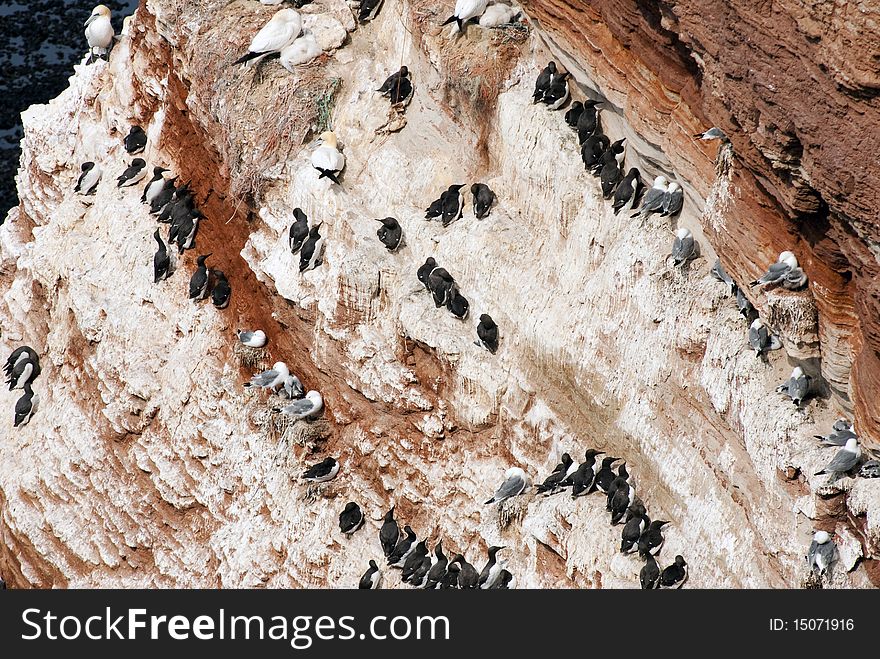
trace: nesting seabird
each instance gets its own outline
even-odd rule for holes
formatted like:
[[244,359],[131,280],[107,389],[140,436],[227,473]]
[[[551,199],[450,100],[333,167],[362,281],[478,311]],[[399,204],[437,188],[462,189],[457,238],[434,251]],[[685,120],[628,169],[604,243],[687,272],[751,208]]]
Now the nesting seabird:
[[772,334],[767,326],[759,319],[755,319],[750,326],[748,334],[748,341],[751,348],[755,350],[756,357],[760,357],[767,352],[782,348],[782,344],[778,337]]
[[437,308],[444,306],[452,296],[452,292],[456,285],[452,276],[444,268],[438,267],[432,270],[428,277],[428,286],[429,290],[432,294],[436,309]]
[[320,483],[329,481],[336,477],[340,468],[340,463],[332,457],[328,457],[303,472],[302,477],[305,481]]
[[839,429],[835,426],[828,435],[814,435],[815,438],[820,440],[823,445],[830,446],[844,446],[849,439],[853,438],[857,438],[857,436],[852,425],[847,425]]
[[140,158],[135,158],[122,174],[117,179],[117,187],[128,187],[138,184],[146,175],[146,163],[144,159]]
[[600,467],[596,474],[595,485],[598,489],[607,494],[608,491],[616,477],[612,467],[613,463],[619,460],[619,458],[613,457],[604,457]]
[[409,77],[409,69],[405,66],[401,66],[399,70],[393,73],[388,77],[377,91],[389,99],[392,105],[396,105],[401,103],[406,104],[411,98],[413,91],[412,83]]
[[[608,165],[610,173],[612,164],[620,171],[625,149],[624,144],[626,138],[622,138],[612,143],[610,143],[608,147],[599,157],[592,169],[593,175],[601,178],[603,171]],[[607,178],[611,174],[606,174]]]
[[520,10],[504,3],[497,3],[487,7],[478,22],[481,27],[486,28],[494,28],[513,23],[516,18],[520,14]]
[[304,65],[312,61],[320,55],[323,51],[312,31],[304,28],[301,35],[295,39],[292,43],[281,50],[279,56],[279,61],[283,68],[291,72],[296,72],[296,67]]
[[7,377],[11,375],[14,369],[20,362],[29,361],[33,362],[35,364],[39,364],[39,358],[36,352],[29,346],[21,346],[13,351],[8,358],[4,366],[4,372]]
[[645,565],[641,568],[639,577],[640,579],[640,584],[642,589],[656,589],[660,576],[660,569],[653,555],[649,554],[646,559]]
[[288,400],[292,400],[304,398],[305,392],[302,384],[298,377],[293,374],[289,374],[285,379],[279,394]]
[[383,225],[377,230],[377,235],[380,241],[389,251],[394,252],[403,244],[403,232],[402,228],[396,219],[392,217],[387,217],[382,219],[376,219],[375,221],[379,222]]
[[416,541],[416,535],[409,525],[404,525],[404,531],[405,537],[401,538],[388,556],[387,561],[388,565],[392,567],[403,567],[403,564],[415,547]]
[[710,272],[711,276],[718,281],[724,284],[728,287],[730,295],[737,289],[736,284],[726,271],[723,266],[719,257],[715,262]]
[[627,512],[627,517],[621,535],[621,540],[620,551],[625,554],[631,553],[636,550],[638,541],[651,522],[643,506],[640,501],[636,500],[630,507]]
[[363,23],[372,21],[378,13],[383,3],[383,0],[361,0],[358,13],[358,22]]
[[294,401],[284,407],[275,409],[297,420],[314,418],[321,414],[323,407],[323,399],[320,393],[314,390],[310,390],[302,399]]
[[369,562],[369,567],[362,576],[359,582],[358,589],[377,589],[381,580],[381,573],[375,561],[371,559]]
[[693,137],[698,139],[705,140],[711,140],[718,139],[724,141],[729,141],[725,133],[721,129],[716,127],[713,127],[702,133],[695,134]]
[[590,448],[585,451],[585,461],[579,465],[577,469],[568,479],[572,485],[572,499],[589,493],[595,485],[596,477],[599,470],[596,465],[596,458],[605,452]]
[[808,279],[806,274],[801,268],[796,266],[787,272],[784,276],[781,283],[784,288],[795,291],[799,290],[805,286]]
[[252,348],[261,348],[265,346],[267,342],[267,337],[264,331],[260,330],[251,331],[241,330],[237,330],[236,333],[240,342],[245,346]]
[[823,469],[815,473],[815,475],[830,474],[833,479],[848,473],[857,466],[861,458],[861,450],[857,438],[854,437],[847,440],[846,444],[840,449],[828,465]]
[[442,547],[442,539],[436,546],[434,551],[436,559],[432,564],[425,578],[423,586],[426,589],[436,589],[446,573],[449,561],[443,552]]
[[666,216],[674,216],[682,209],[683,203],[683,191],[679,183],[672,181],[669,185],[664,195],[662,207],[661,217]]
[[611,511],[612,501],[617,489],[628,481],[629,474],[626,468],[626,462],[623,462],[618,468],[617,475],[613,477],[611,481],[607,486],[605,490],[606,498],[606,510]]
[[124,139],[124,147],[127,153],[131,155],[137,154],[143,152],[146,146],[147,140],[147,136],[143,129],[138,125],[133,125],[130,129],[129,133]]
[[481,314],[479,323],[477,327],[478,345],[482,345],[494,355],[498,348],[498,342],[499,338],[498,327],[489,314]]
[[624,476],[619,476],[612,484],[611,489],[614,493],[609,497],[611,517],[611,524],[616,525],[623,519],[630,505],[634,503],[635,491],[633,486]]
[[[142,200],[150,205],[150,213],[154,215],[161,214],[172,200],[176,191],[175,184],[176,177],[170,179],[162,179],[148,185]],[[150,197],[146,197],[149,191]]]
[[35,411],[39,402],[39,396],[33,393],[30,382],[26,382],[23,386],[24,393],[17,401],[15,405],[14,416],[14,428],[22,427],[27,424]]
[[588,136],[581,146],[581,156],[586,170],[592,171],[600,161],[605,153],[610,147],[610,139],[605,135],[600,133]]
[[649,554],[656,556],[660,551],[665,541],[662,531],[662,527],[670,523],[668,521],[656,520],[651,522],[638,541],[638,547],[639,555],[645,560]]
[[441,194],[441,220],[444,227],[448,226],[452,222],[461,218],[464,202],[464,198],[460,191],[464,185],[459,184],[449,186],[448,190]]
[[309,230],[307,217],[303,211],[299,208],[295,208],[293,212],[294,220],[290,227],[288,234],[288,242],[291,253],[295,255],[301,248],[309,234]]
[[609,199],[623,176],[621,165],[621,159],[623,152],[623,144],[624,138],[613,143],[600,160],[603,164],[599,173],[602,192],[605,199]]
[[311,159],[312,165],[319,173],[319,178],[327,178],[334,183],[339,184],[338,176],[345,167],[345,157],[338,149],[338,142],[335,133],[331,131],[325,131],[319,138],[319,145],[312,154]]
[[165,244],[161,238],[159,229],[157,228],[154,233],[153,236],[158,245],[153,261],[154,269],[154,284],[167,278],[170,273],[170,257]]
[[576,129],[580,116],[584,110],[584,104],[580,101],[574,101],[569,109],[565,112],[564,119],[566,124],[575,129]]
[[533,103],[536,103],[542,100],[545,92],[549,87],[554,76],[557,70],[556,65],[554,61],[550,61],[546,67],[542,70],[536,80],[533,96]]
[[457,589],[459,585],[460,566],[456,563],[450,561],[447,566],[445,575],[443,577],[440,581],[437,587],[439,589]]
[[432,257],[428,257],[423,265],[419,267],[416,274],[418,279],[425,287],[430,292],[432,291],[429,282],[430,275],[437,267],[436,260]]
[[384,515],[383,525],[379,529],[379,539],[385,556],[388,557],[394,550],[400,537],[400,531],[397,523],[394,518],[395,505]]
[[[608,137],[597,133],[599,126],[599,118],[597,105],[601,102],[589,99],[583,102],[583,110],[578,118],[576,128],[578,135],[579,144],[584,145],[590,137],[605,137],[605,145],[602,151],[608,148]],[[597,160],[601,153],[596,155]],[[595,150],[595,144],[592,148]]]
[[504,480],[497,490],[492,498],[485,502],[485,505],[496,503],[518,496],[523,493],[528,486],[529,482],[527,475],[520,467],[513,467],[505,471]]
[[459,566],[458,584],[460,589],[474,589],[478,587],[479,581],[479,575],[473,565],[467,562],[463,555],[457,553],[452,562]]
[[675,267],[686,263],[696,257],[697,250],[697,246],[692,234],[688,228],[681,227],[676,232],[671,252],[671,258]]
[[663,203],[668,186],[667,180],[665,176],[660,175],[655,178],[651,188],[646,191],[643,197],[641,208],[631,216],[647,217],[649,214],[662,211]]
[[209,274],[208,269],[205,264],[206,259],[212,255],[210,253],[205,255],[200,255],[197,259],[197,267],[190,279],[189,286],[189,299],[197,302],[206,299],[208,295],[209,283]]
[[493,589],[509,589],[513,579],[513,575],[509,571],[505,569],[501,569],[498,579],[495,582],[490,588]]
[[319,229],[321,225],[319,224],[314,226],[310,229],[309,234],[300,251],[300,257],[299,270],[301,273],[315,268],[322,263],[324,237],[320,235]]
[[29,356],[23,359],[18,359],[12,368],[7,374],[7,382],[10,391],[18,389],[23,389],[28,383],[32,383],[40,375],[41,371],[38,359]]
[[810,545],[808,551],[807,559],[808,567],[812,572],[821,577],[827,573],[831,566],[838,558],[838,553],[836,545],[832,540],[828,532],[820,530],[816,532]]
[[404,582],[409,582],[417,570],[421,568],[425,560],[428,559],[428,566],[430,566],[430,559],[426,541],[422,540],[415,545],[402,563],[402,570],[401,577]]
[[276,362],[271,369],[262,372],[253,376],[249,383],[245,383],[244,387],[249,387],[270,389],[273,391],[284,384],[285,380],[289,374],[289,369],[284,362]]
[[490,546],[488,549],[488,560],[480,574],[477,586],[481,589],[491,589],[499,579],[502,567],[497,561],[496,554],[505,547],[502,546]]
[[637,198],[638,188],[641,182],[640,173],[638,169],[633,167],[628,172],[626,176],[621,180],[614,193],[612,206],[615,216],[622,210],[631,210],[635,204]]
[[758,315],[754,307],[743,291],[738,287],[736,287],[735,294],[736,305],[740,314],[744,319],[748,320]]
[[360,528],[363,524],[365,519],[362,511],[359,505],[354,502],[348,502],[339,516],[339,527],[342,533],[350,536]]
[[240,64],[251,61],[255,63],[265,56],[275,53],[279,53],[299,36],[302,30],[302,21],[300,15],[294,9],[284,8],[275,13],[269,21],[259,30],[250,43],[247,53],[233,63]]
[[90,161],[81,165],[81,172],[73,191],[85,195],[94,195],[103,173],[101,167]]
[[880,460],[869,460],[861,465],[858,475],[863,478],[880,478]]
[[674,563],[664,569],[660,576],[659,585],[660,589],[680,589],[687,580],[688,576],[688,568],[684,558],[680,555],[675,556]]
[[471,186],[471,192],[473,199],[473,204],[474,214],[477,219],[482,219],[488,216],[490,209],[496,198],[495,194],[487,185],[480,183],[476,183]]
[[216,282],[211,293],[212,303],[217,309],[223,309],[228,306],[232,292],[231,287],[225,274],[219,270],[212,270]]
[[488,0],[458,0],[453,14],[440,25],[444,26],[455,22],[451,33],[454,34],[462,31],[465,24],[472,19],[480,17],[485,11],[488,4]]
[[750,286],[761,286],[773,284],[781,284],[787,274],[793,269],[798,267],[798,263],[797,259],[793,253],[789,251],[783,251],[779,256],[777,262],[771,265],[768,269],[766,273],[756,280],[750,283]]
[[111,21],[111,10],[106,6],[102,4],[95,7],[90,16],[84,24],[86,37],[89,49],[88,65],[100,58],[108,59],[107,54],[113,41],[114,31]]
[[543,94],[542,102],[552,110],[556,110],[563,106],[569,98],[569,87],[568,80],[570,73],[566,71],[554,75],[549,86]]
[[447,310],[454,316],[459,319],[464,320],[468,317],[469,311],[469,302],[460,292],[457,286],[453,286],[450,290],[446,303]]
[[192,215],[186,217],[178,224],[172,224],[172,229],[176,229],[176,240],[179,254],[181,254],[186,250],[191,249],[194,245],[194,239],[197,232],[199,223],[202,216],[199,211],[194,210]]
[[548,492],[552,492],[562,485],[565,480],[577,470],[578,465],[574,462],[569,454],[566,452],[561,455],[561,461],[554,469],[554,470],[537,489],[538,493]]
[[797,407],[801,405],[802,401],[809,395],[811,378],[803,372],[801,367],[797,366],[793,370],[788,380],[776,388],[776,391],[787,395]]

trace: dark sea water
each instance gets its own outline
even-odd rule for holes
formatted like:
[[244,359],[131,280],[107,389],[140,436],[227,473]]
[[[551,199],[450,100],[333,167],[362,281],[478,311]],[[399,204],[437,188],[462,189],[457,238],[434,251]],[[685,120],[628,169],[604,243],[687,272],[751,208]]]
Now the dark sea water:
[[0,45],[0,128],[0,224],[5,218],[8,210],[18,204],[14,178],[20,155],[19,143],[22,133],[19,114],[31,104],[44,103],[56,96],[66,87],[74,63],[79,62],[87,51],[83,25],[97,4],[106,4],[113,13],[113,22],[116,33],[120,32],[123,18],[132,13],[137,6],[137,0],[0,0]]

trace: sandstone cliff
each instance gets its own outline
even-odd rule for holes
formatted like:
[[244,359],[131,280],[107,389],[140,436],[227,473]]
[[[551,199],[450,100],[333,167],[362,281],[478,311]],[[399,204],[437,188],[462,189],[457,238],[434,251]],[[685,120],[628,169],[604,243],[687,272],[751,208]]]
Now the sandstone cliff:
[[[618,553],[620,527],[611,528],[600,498],[526,497],[503,510],[481,505],[513,463],[542,480],[566,449],[578,458],[589,445],[625,458],[652,516],[672,520],[662,562],[684,553],[695,587],[797,587],[805,574],[803,558],[813,528],[835,529],[842,559],[831,586],[866,586],[878,579],[874,556],[880,546],[880,480],[843,479],[833,491],[815,473],[831,456],[812,439],[841,414],[853,415],[865,441],[880,441],[877,404],[878,351],[875,180],[868,157],[877,138],[877,81],[869,54],[879,40],[868,9],[841,10],[833,3],[619,2],[526,2],[531,28],[485,31],[473,26],[457,41],[437,27],[451,7],[389,0],[373,24],[357,27],[342,0],[318,0],[302,10],[329,53],[294,75],[271,63],[257,73],[230,65],[273,11],[254,2],[146,0],[108,62],[79,68],[61,97],[26,112],[18,207],[0,230],[3,351],[26,341],[45,357],[38,415],[0,444],[0,574],[13,586],[352,586],[379,549],[375,529],[392,502],[401,520],[480,564],[488,544],[503,544],[518,587],[634,587],[641,563]],[[558,114],[530,104],[534,77],[549,57],[571,70],[583,95],[608,99],[602,122],[609,135],[628,137],[627,161],[647,174],[673,174],[686,190],[685,210],[675,221],[615,216],[580,161],[576,137]],[[149,129],[148,159],[191,181],[207,219],[170,280],[152,285],[153,220],[134,191],[120,192],[112,179],[125,167],[121,138],[134,121]],[[267,363],[282,359],[327,401],[326,427],[303,446],[269,427],[266,397],[243,394],[247,373],[232,351],[237,327],[264,329],[269,336]],[[739,282],[751,280],[786,247],[795,249],[812,282],[804,292],[770,291],[752,297],[786,344],[764,364],[746,346],[746,327],[723,286],[707,274],[718,255]],[[495,189],[500,201],[485,221],[466,216],[446,229],[423,220],[423,209],[447,185],[480,180]],[[472,305],[466,323],[434,308],[414,272],[429,254],[455,275]],[[207,252],[233,283],[232,303],[223,312],[185,299],[195,255]],[[302,276],[285,240],[295,206],[323,225],[327,248],[323,266]],[[342,187],[318,181],[308,159],[327,108],[348,160]],[[372,91],[404,62],[417,88],[402,131],[387,133],[387,103]],[[800,411],[773,391],[797,361],[828,386],[823,395]],[[688,226],[700,242],[703,255],[683,270],[670,269],[666,259],[676,226]],[[296,477],[326,454],[341,459],[343,473],[314,498]],[[106,173],[91,206],[71,192],[81,161],[100,160]],[[501,348],[495,357],[474,345],[476,316],[490,312],[501,328]],[[390,255],[376,239],[374,217],[398,217],[408,246]],[[690,138],[714,124],[732,137],[731,166],[715,170],[716,147]],[[349,540],[339,533],[336,517],[348,499],[360,502],[371,521]],[[18,392],[3,392],[0,403],[10,413]],[[825,133],[831,116],[841,127],[836,140]]]

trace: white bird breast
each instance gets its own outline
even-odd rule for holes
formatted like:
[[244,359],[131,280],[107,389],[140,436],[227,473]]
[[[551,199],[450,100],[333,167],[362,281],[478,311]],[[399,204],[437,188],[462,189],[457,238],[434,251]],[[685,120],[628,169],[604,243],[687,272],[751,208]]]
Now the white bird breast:
[[344,155],[334,148],[324,145],[313,151],[312,160],[313,167],[331,171],[340,171],[344,168],[345,160]]
[[456,4],[454,15],[463,21],[480,16],[485,12],[488,4],[488,0],[458,0]]
[[292,43],[299,35],[302,29],[302,22],[299,14],[287,9],[293,13],[296,17],[290,20],[274,17],[259,31],[250,44],[249,51],[256,53],[274,52],[279,51]]
[[282,50],[280,56],[280,62],[285,69],[292,71],[292,67],[305,64],[313,60],[323,52],[312,34],[304,34]]
[[110,20],[102,15],[90,22],[86,28],[85,33],[89,46],[93,48],[108,48],[113,40],[114,32]]

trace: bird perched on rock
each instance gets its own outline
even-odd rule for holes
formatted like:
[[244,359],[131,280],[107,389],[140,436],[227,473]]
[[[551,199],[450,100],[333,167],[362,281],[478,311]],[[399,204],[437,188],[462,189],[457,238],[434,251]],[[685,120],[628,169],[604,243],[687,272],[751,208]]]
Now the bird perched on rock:
[[29,362],[33,365],[39,365],[39,358],[36,352],[29,346],[20,346],[13,351],[8,358],[3,368],[5,375],[9,378],[13,373],[18,365]]
[[359,529],[360,529],[364,522],[364,516],[358,504],[354,502],[348,502],[339,516],[339,528],[345,535],[350,536]]
[[456,285],[452,276],[444,268],[438,267],[432,270],[428,277],[428,289],[432,294],[436,309],[445,305],[452,296],[452,292]]
[[695,134],[693,137],[698,139],[705,140],[709,140],[718,139],[724,141],[729,141],[725,133],[721,129],[716,127],[713,127],[702,133]]
[[146,162],[141,158],[135,158],[122,174],[117,179],[117,187],[129,187],[135,185],[143,179],[146,175]]
[[26,382],[23,386],[23,395],[17,400],[14,410],[14,427],[18,428],[26,425],[36,410],[39,402],[39,396],[33,392],[30,382]]
[[610,140],[606,135],[599,133],[588,136],[581,146],[581,156],[586,170],[592,171],[599,163],[603,156],[610,146]]
[[631,215],[644,218],[653,213],[662,211],[665,194],[668,188],[668,183],[665,176],[660,175],[655,178],[651,188],[647,190],[643,197],[641,208]]
[[24,353],[24,357],[20,356],[15,362],[11,369],[7,370],[7,382],[10,391],[18,389],[23,389],[28,384],[34,382],[41,372],[41,369],[38,358],[30,353]]
[[377,231],[377,235],[380,241],[389,251],[394,252],[403,244],[403,231],[400,225],[396,219],[392,217],[387,217],[383,219],[376,219],[375,221],[379,222],[383,225]]
[[455,22],[452,32],[453,34],[461,32],[467,22],[482,15],[486,10],[488,4],[488,0],[457,0],[453,15],[446,19],[441,25],[444,26]]
[[677,230],[675,236],[671,252],[671,257],[673,262],[673,266],[676,267],[684,264],[696,257],[697,251],[697,245],[689,229],[682,227]]
[[266,370],[253,376],[250,381],[243,386],[249,387],[275,390],[284,384],[285,380],[290,374],[288,366],[283,362],[276,362],[271,369]]
[[289,374],[285,379],[281,389],[278,393],[283,397],[289,400],[301,399],[305,397],[303,385],[297,376],[293,374]]
[[484,28],[494,28],[513,23],[520,14],[520,10],[507,4],[498,2],[488,6],[482,15],[479,19],[479,25]]
[[829,570],[834,562],[838,560],[838,553],[836,545],[832,540],[828,532],[819,530],[815,533],[808,550],[807,559],[808,566],[811,571],[820,577],[824,576]]
[[755,350],[756,357],[760,357],[767,352],[782,348],[782,343],[775,335],[771,334],[769,329],[760,319],[756,319],[750,326],[748,334],[748,341],[751,348]]
[[375,561],[370,559],[368,568],[362,576],[359,582],[358,589],[377,589],[381,580],[381,573]]
[[231,295],[231,287],[226,276],[222,271],[216,270],[211,270],[216,282],[211,293],[212,303],[217,309],[223,309],[228,306]]
[[513,575],[509,571],[505,569],[501,569],[498,579],[495,582],[491,587],[491,589],[509,589],[513,579]]
[[793,370],[788,380],[776,388],[776,391],[787,395],[796,406],[800,406],[804,399],[806,399],[810,391],[811,378],[803,372],[802,368],[797,365]]
[[283,68],[291,72],[296,72],[296,67],[304,65],[312,61],[316,58],[323,52],[314,34],[309,29],[303,29],[302,33],[290,44],[282,49],[279,54],[279,61]]
[[683,203],[683,191],[679,183],[672,181],[669,185],[664,195],[661,214],[660,212],[661,217],[668,216],[674,216],[682,209]]
[[377,91],[389,99],[392,105],[396,105],[400,103],[407,103],[411,98],[413,91],[413,87],[409,75],[409,71],[406,66],[402,66],[399,70],[388,77],[383,84]]
[[299,271],[302,273],[314,269],[322,263],[324,240],[319,231],[321,225],[317,224],[310,229],[308,236],[303,245],[300,251],[300,256]]
[[481,314],[479,323],[477,327],[478,345],[482,345],[494,355],[498,348],[498,339],[499,341],[498,327],[489,314]]
[[626,176],[621,180],[616,189],[613,196],[613,204],[612,206],[615,216],[622,210],[627,210],[632,209],[636,202],[638,194],[638,189],[641,183],[640,171],[636,168],[630,168]]
[[625,137],[610,144],[606,150],[601,154],[592,169],[592,173],[601,179],[603,171],[608,167],[605,177],[613,179],[616,183],[616,179],[612,175],[613,171],[612,167],[616,167],[619,172],[624,155],[625,148],[624,145]]
[[748,321],[749,319],[757,317],[757,313],[754,307],[743,291],[739,287],[735,287],[735,299],[738,310],[741,316]]
[[440,582],[446,574],[447,568],[449,561],[442,549],[442,539],[436,546],[434,551],[436,559],[432,564],[425,578],[423,586],[426,589],[434,589],[438,587]]
[[781,285],[789,273],[796,269],[800,271],[797,259],[793,253],[789,251],[783,251],[779,256],[777,262],[771,265],[763,276],[750,283],[750,286],[763,286],[775,284]]
[[291,225],[288,234],[288,241],[290,250],[292,254],[298,253],[309,234],[308,220],[306,214],[298,207],[293,210],[294,221]]
[[613,143],[609,149],[600,159],[603,163],[602,168],[599,173],[602,192],[605,199],[610,199],[617,186],[623,177],[621,165],[622,147],[623,139]]
[[306,470],[302,475],[303,479],[310,482],[320,483],[329,481],[336,477],[340,468],[339,462],[332,457],[328,457]]
[[156,165],[153,169],[153,176],[145,187],[141,200],[143,203],[151,204],[153,200],[162,190],[168,182],[164,177],[164,173],[168,172],[169,170]]
[[637,547],[638,541],[651,522],[646,512],[643,504],[638,499],[627,509],[626,520],[621,535],[621,540],[620,551],[625,554],[632,553]]
[[567,125],[575,129],[577,128],[578,121],[584,109],[583,101],[574,101],[571,106],[566,112],[564,116],[564,119]]
[[654,589],[657,587],[660,577],[660,569],[653,555],[649,554],[646,558],[645,564],[640,571],[640,584],[642,589]]
[[447,310],[454,316],[460,320],[464,320],[468,317],[469,311],[469,302],[460,292],[457,286],[453,286],[450,290],[446,303]]
[[361,0],[358,12],[358,23],[364,23],[372,21],[378,13],[383,3],[383,0]]
[[544,94],[549,87],[553,78],[557,71],[556,65],[554,61],[550,61],[544,69],[543,68],[536,80],[533,96],[533,103],[537,103],[543,99]]
[[[592,136],[598,137],[602,134],[597,132],[599,129],[599,109],[596,107],[601,103],[599,101],[588,99],[583,102],[583,109],[579,116],[575,127],[577,131],[578,135],[579,144],[583,145]],[[606,143],[605,147],[607,150],[607,137],[605,137]]]
[[89,161],[81,165],[81,172],[73,191],[85,195],[94,195],[103,173],[102,169],[93,162]]
[[563,482],[577,470],[577,465],[573,461],[569,454],[566,452],[561,455],[561,462],[555,467],[553,471],[537,489],[538,493],[551,492],[562,486]]
[[568,479],[572,485],[572,499],[584,495],[590,492],[594,486],[598,469],[596,465],[596,457],[605,453],[591,448],[585,451],[585,461],[579,465],[577,469]]
[[209,273],[205,263],[210,254],[200,255],[197,259],[197,267],[190,279],[189,288],[189,299],[197,302],[206,299],[208,295],[209,285]]
[[388,557],[394,550],[400,537],[400,531],[397,523],[394,517],[395,506],[392,506],[384,517],[383,525],[379,529],[379,539],[385,556]]
[[814,435],[815,438],[820,440],[823,445],[830,446],[844,446],[848,440],[852,438],[858,438],[854,430],[852,423],[844,419],[836,421],[832,428],[832,432],[825,436],[819,435]]
[[242,345],[253,348],[260,348],[265,346],[267,342],[267,337],[264,331],[260,330],[251,331],[241,330],[237,330],[236,333]]
[[111,22],[111,10],[106,6],[102,4],[95,7],[89,17],[84,24],[86,37],[89,48],[89,57],[86,63],[90,64],[100,58],[108,59],[108,53],[115,35]]
[[458,585],[460,589],[477,589],[480,576],[472,565],[466,561],[463,555],[457,553],[450,562],[459,565]]
[[279,53],[299,36],[302,30],[302,19],[298,12],[290,8],[284,8],[275,13],[272,17],[258,32],[253,38],[248,48],[248,52],[233,63],[240,64],[251,62],[255,64],[263,58],[272,54]]
[[460,573],[460,568],[458,564],[450,561],[447,566],[447,569],[445,574],[437,586],[438,589],[456,589],[460,587],[458,581]]
[[661,549],[665,541],[662,531],[662,527],[670,523],[668,521],[656,520],[651,522],[638,540],[638,548],[639,554],[644,560],[649,555],[657,555]]
[[338,142],[335,133],[331,131],[325,131],[319,138],[319,145],[312,154],[311,161],[313,166],[319,173],[319,178],[328,178],[334,183],[339,184],[338,176],[345,167],[345,157],[338,149]]
[[569,98],[569,88],[568,79],[571,73],[565,72],[555,74],[552,79],[541,100],[551,110],[556,110],[563,106]]
[[624,475],[619,475],[609,488],[608,507],[611,513],[611,525],[617,525],[624,517],[627,510],[635,500],[635,491],[633,486]]
[[488,216],[491,207],[496,198],[495,194],[487,185],[480,183],[476,183],[471,186],[471,192],[473,200],[474,215],[478,219],[482,219]]
[[504,480],[497,490],[492,498],[485,502],[485,505],[501,502],[514,497],[518,496],[524,492],[529,483],[528,478],[524,471],[518,467],[511,467],[505,473]]
[[[417,543],[403,562],[401,577],[404,582],[410,582],[415,573],[421,568],[426,559],[428,560],[428,566],[430,566],[430,559],[426,541],[422,540]],[[426,568],[424,574],[428,573]]]
[[143,129],[138,125],[133,125],[130,129],[129,133],[124,139],[124,147],[127,153],[132,155],[143,152],[146,146],[147,140],[147,136]]
[[444,227],[449,225],[453,221],[461,218],[464,201],[463,197],[459,191],[465,186],[461,184],[450,185],[438,199],[431,203],[426,212],[425,219],[432,219],[440,216]]
[[857,438],[854,437],[847,440],[846,444],[840,449],[828,465],[823,469],[815,473],[815,475],[830,474],[832,479],[835,480],[839,477],[848,473],[858,465],[861,458],[861,450]]
[[410,526],[404,525],[404,534],[406,536],[399,540],[396,546],[388,556],[387,561],[388,565],[392,567],[398,567],[402,568],[405,561],[416,546],[416,535]]
[[431,289],[429,283],[430,274],[437,268],[436,260],[432,257],[428,257],[423,265],[418,268],[417,273],[417,278],[425,287],[430,293]]
[[491,589],[499,579],[502,568],[498,562],[496,557],[498,552],[505,548],[502,546],[490,546],[488,549],[488,559],[486,564],[480,574],[477,586],[481,589]]
[[161,238],[159,229],[157,228],[154,233],[153,236],[158,245],[157,251],[154,255],[153,266],[154,264],[154,284],[167,278],[170,273],[170,258],[165,244]]
[[673,564],[665,568],[660,576],[659,585],[661,589],[680,589],[686,581],[688,576],[688,570],[687,565],[684,559],[681,555],[676,555]]
[[716,261],[710,271],[711,276],[718,281],[728,286],[729,294],[733,294],[737,289],[736,284],[724,268],[719,257]]
[[273,408],[275,412],[279,412],[298,420],[314,418],[320,415],[323,409],[323,399],[320,393],[311,389],[304,397],[280,408]]
[[595,483],[595,487],[607,494],[617,476],[613,470],[613,463],[619,460],[619,458],[613,457],[604,457],[599,469],[596,474]]

